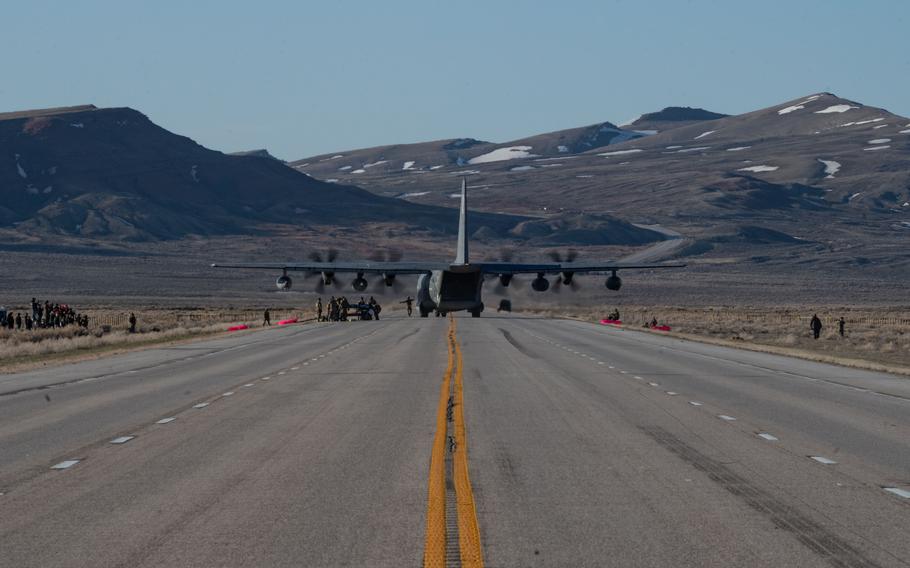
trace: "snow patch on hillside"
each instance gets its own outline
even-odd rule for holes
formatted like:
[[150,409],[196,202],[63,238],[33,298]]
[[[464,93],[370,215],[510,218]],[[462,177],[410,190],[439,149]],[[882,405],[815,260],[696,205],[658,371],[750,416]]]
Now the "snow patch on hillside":
[[782,109],[778,110],[778,114],[781,115],[787,114],[795,111],[800,110],[805,108],[805,106],[801,104],[789,106]]
[[569,152],[569,148],[567,146],[563,145],[558,145],[557,148],[558,152],[562,153],[566,153]]
[[380,160],[372,163],[364,164],[363,167],[365,169],[380,165],[387,163],[387,160]]
[[901,134],[910,134],[910,129],[905,129],[907,130],[902,130],[897,133]]
[[513,146],[511,147],[499,148],[487,153],[468,160],[467,163],[471,165],[509,160],[536,157],[537,155],[529,153],[533,146]]
[[716,130],[711,130],[702,133],[695,137],[694,136],[694,140],[700,139],[704,137],[708,136],[716,132]]
[[416,192],[404,193],[396,197],[398,197],[403,199],[406,198],[418,197],[422,196],[427,195],[431,192],[427,191],[422,191],[424,192]]
[[18,173],[23,179],[27,179],[28,176],[27,173],[18,161],[18,155],[16,155],[16,165]]
[[524,165],[526,166],[518,166],[510,168],[510,171],[514,172],[521,171],[525,171],[532,170],[536,169],[532,166]]
[[435,165],[430,167],[430,170],[434,171],[440,169],[444,167],[444,165]]
[[684,148],[680,150],[677,151],[677,153],[686,153],[706,150],[711,148],[711,146],[707,146],[703,147],[696,147]]
[[880,139],[869,140],[867,144],[883,144],[887,143],[891,141],[891,139],[887,138],[882,138]]
[[328,183],[337,183],[339,180],[336,178],[331,178],[324,180]]
[[84,124],[80,122],[76,123],[71,123],[70,126],[76,128],[84,128]]
[[638,153],[644,151],[641,149],[629,149],[625,150],[620,150],[609,152],[601,153],[596,155],[603,157],[608,157],[612,156],[629,154]]
[[403,165],[402,170],[411,170],[415,164],[417,162],[415,161],[405,161]]
[[664,148],[669,150],[682,148],[682,146],[680,145],[673,145],[669,146],[667,146]]
[[876,146],[864,148],[865,151],[870,151],[881,150],[890,148],[890,145],[879,145],[881,146]]
[[841,164],[837,161],[818,159],[817,161],[823,164],[825,167],[824,173],[827,174],[825,178],[834,178],[835,174],[840,170]]
[[339,171],[344,171],[351,170],[353,166],[347,165],[339,168]]
[[198,172],[198,165],[194,164],[191,168],[190,173],[190,175],[192,179],[195,183],[199,183]]
[[857,109],[861,107],[844,104],[840,104],[838,105],[833,105],[819,111],[815,111],[816,114],[839,113],[842,113],[852,109]]
[[751,148],[751,146],[741,146],[739,147],[735,147],[726,149],[726,151],[732,152],[736,151],[740,151]]
[[352,174],[360,174],[365,173],[366,170],[364,169],[357,169],[350,172]]
[[863,192],[857,192],[848,197],[848,201],[852,201],[863,194]]
[[738,171],[745,171],[758,173],[761,172],[767,172],[779,170],[779,166],[759,165],[757,166],[752,166],[738,169]]

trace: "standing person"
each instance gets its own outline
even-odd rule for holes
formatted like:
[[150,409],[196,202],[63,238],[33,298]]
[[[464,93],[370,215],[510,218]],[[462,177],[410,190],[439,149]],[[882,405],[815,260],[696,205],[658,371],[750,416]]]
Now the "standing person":
[[264,315],[263,326],[271,326],[270,316],[270,312],[268,308],[267,307],[264,311]]
[[838,330],[841,337],[845,337],[845,320],[843,316],[841,316],[838,321]]
[[15,321],[16,327],[17,330],[21,330],[23,325],[23,321],[21,313],[17,313]]
[[321,297],[320,296],[317,300],[316,306],[317,318],[317,322],[323,321],[323,306]]
[[409,296],[408,295],[405,301],[399,303],[403,303],[407,305],[406,306],[408,317],[412,317],[413,305],[414,299]]
[[7,315],[6,320],[6,324],[9,330],[13,330],[15,323],[15,321],[14,316],[12,312],[8,312]]
[[821,330],[823,326],[821,321],[815,313],[810,321],[810,328],[814,335],[814,339],[819,339]]
[[33,326],[33,320],[28,313],[27,315],[26,313],[25,322],[26,331],[31,331]]
[[133,312],[131,312],[129,318],[129,326],[130,324],[129,331],[131,333],[135,333],[136,331],[137,318]]
[[371,298],[371,300],[373,300],[373,304],[372,305],[375,317],[377,321],[381,318],[379,318],[380,311],[381,313],[382,308],[380,304]]

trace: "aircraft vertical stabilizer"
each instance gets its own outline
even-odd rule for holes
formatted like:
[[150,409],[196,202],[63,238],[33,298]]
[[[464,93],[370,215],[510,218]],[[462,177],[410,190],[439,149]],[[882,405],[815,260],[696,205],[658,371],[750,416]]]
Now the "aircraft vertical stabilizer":
[[466,185],[466,179],[462,178],[461,199],[456,258],[454,264],[469,264],[469,252],[467,230],[467,208]]

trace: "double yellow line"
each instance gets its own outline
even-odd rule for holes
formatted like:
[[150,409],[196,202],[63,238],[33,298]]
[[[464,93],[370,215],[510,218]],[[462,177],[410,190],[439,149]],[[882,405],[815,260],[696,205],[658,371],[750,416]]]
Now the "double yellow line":
[[[461,566],[468,568],[483,568],[483,562],[479,531],[473,494],[469,476],[466,436],[463,409],[463,362],[461,349],[457,340],[455,320],[451,316],[447,338],[448,364],[441,388],[437,411],[436,430],[432,447],[428,488],[427,519],[423,566],[427,568],[443,568],[446,563],[446,543],[448,538],[446,528],[446,450],[452,451],[452,481],[455,491],[460,558]],[[453,403],[451,410],[454,443],[447,448],[447,421],[450,395]]]

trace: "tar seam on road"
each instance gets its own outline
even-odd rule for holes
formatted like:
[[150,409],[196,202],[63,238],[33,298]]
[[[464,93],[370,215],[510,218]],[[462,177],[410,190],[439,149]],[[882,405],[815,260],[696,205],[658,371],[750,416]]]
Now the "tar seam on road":
[[466,436],[463,408],[463,361],[461,349],[456,336],[455,319],[450,319],[447,347],[448,362],[437,409],[437,427],[432,447],[428,488],[427,521],[424,557],[424,567],[444,567],[446,563],[446,473],[445,460],[447,425],[450,391],[452,395],[453,442],[451,446],[452,456],[452,481],[455,491],[460,562],[460,566],[471,568],[480,568],[484,566],[474,498],[469,476]]

